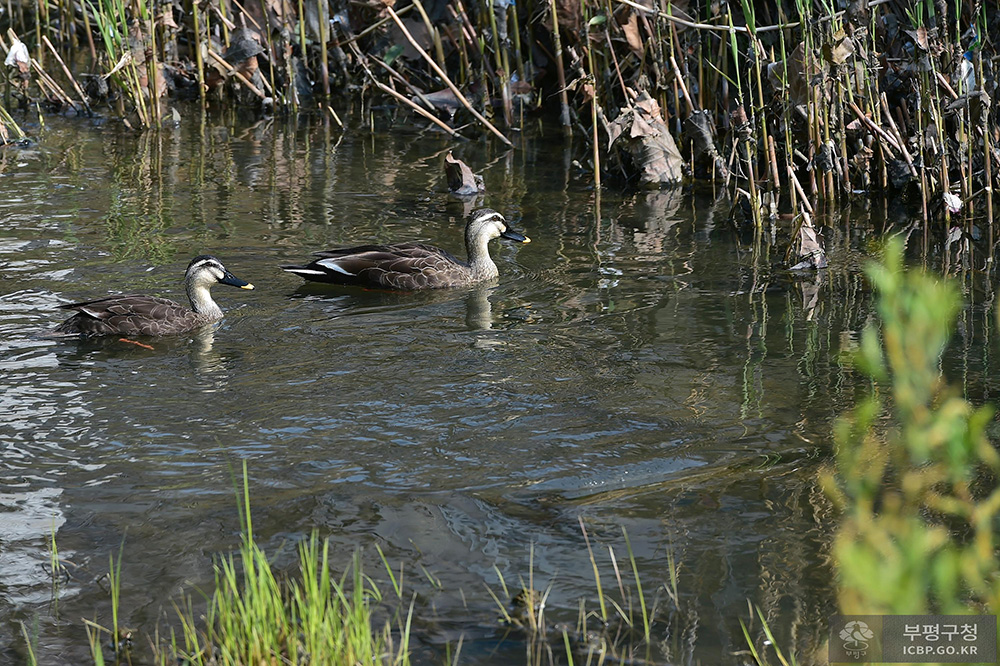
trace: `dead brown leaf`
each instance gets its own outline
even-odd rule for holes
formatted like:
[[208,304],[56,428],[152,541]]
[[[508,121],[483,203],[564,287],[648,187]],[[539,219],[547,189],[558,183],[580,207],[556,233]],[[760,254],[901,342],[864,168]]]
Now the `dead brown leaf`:
[[800,270],[819,269],[827,267],[827,260],[825,252],[819,241],[817,233],[810,218],[807,216],[799,228],[798,239],[798,254],[800,261],[790,268],[793,270]]
[[638,15],[634,12],[630,12],[628,20],[621,26],[630,49],[637,55],[642,55],[644,51],[644,45],[639,31],[638,20]]
[[824,58],[830,63],[836,65],[841,65],[851,58],[855,51],[855,43],[842,29],[834,37],[834,41],[831,43],[824,44],[823,49]]
[[627,108],[609,126],[609,146],[619,164],[629,177],[637,180],[640,186],[649,187],[673,186],[680,183],[683,173],[682,168],[683,160],[671,134],[665,124],[658,103],[643,91],[632,106]]
[[445,171],[450,192],[454,194],[465,196],[478,194],[486,191],[482,177],[473,173],[471,169],[462,161],[454,157],[450,151],[445,155]]
[[160,14],[157,18],[157,24],[165,28],[174,29],[178,29],[179,26],[176,23],[173,18],[173,13],[172,6],[168,5]]
[[929,50],[928,30],[922,26],[914,30],[909,30],[903,31],[913,39],[918,48],[925,51]]
[[800,43],[793,51],[787,61],[787,79],[790,97],[795,104],[808,104],[810,100],[810,87],[822,81],[822,76],[825,70],[823,62],[817,53],[807,53],[803,43]]

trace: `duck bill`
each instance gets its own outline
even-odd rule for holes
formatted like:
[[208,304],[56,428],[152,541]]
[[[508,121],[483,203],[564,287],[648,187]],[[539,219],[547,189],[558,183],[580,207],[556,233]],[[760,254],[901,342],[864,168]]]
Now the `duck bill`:
[[524,243],[530,243],[530,238],[518,232],[508,228],[508,229],[501,233],[501,237],[506,239]]
[[227,271],[224,276],[220,281],[220,283],[237,287],[249,290],[255,289],[253,285],[239,278]]

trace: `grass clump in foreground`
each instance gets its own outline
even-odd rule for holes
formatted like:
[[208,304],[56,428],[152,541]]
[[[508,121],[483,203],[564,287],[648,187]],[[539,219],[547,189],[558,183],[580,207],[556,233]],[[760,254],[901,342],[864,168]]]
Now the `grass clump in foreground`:
[[408,617],[397,647],[391,627],[387,624],[380,630],[373,629],[372,605],[382,600],[380,592],[363,573],[359,558],[355,557],[350,568],[338,581],[331,577],[328,542],[321,542],[315,533],[298,547],[300,577],[283,585],[277,578],[264,552],[245,535],[238,560],[231,556],[217,564],[216,586],[203,627],[199,630],[191,607],[179,612],[183,627],[183,649],[175,641],[159,655],[161,663],[181,662],[194,665],[307,664],[408,664]]
[[[155,640],[156,663],[198,666],[256,666],[262,664],[376,664],[402,666],[409,665],[409,633],[412,610],[404,617],[398,612],[379,629],[375,628],[374,609],[383,596],[370,578],[363,573],[360,557],[356,555],[347,571],[337,580],[331,570],[328,541],[321,541],[315,533],[298,545],[299,575],[292,580],[280,580],[263,550],[253,541],[247,470],[244,462],[242,522],[243,532],[239,553],[220,560],[216,566],[215,589],[204,615],[199,619],[190,601],[178,613],[182,628],[180,637],[173,630],[168,644]],[[90,635],[94,664],[105,663],[100,642]],[[88,628],[111,634],[108,630],[89,624]],[[390,624],[397,621],[397,630]]]
[[331,574],[328,541],[321,542],[316,533],[298,545],[299,577],[282,585],[277,578],[266,555],[253,540],[247,469],[244,461],[243,537],[238,560],[231,555],[216,566],[216,586],[203,627],[198,629],[191,607],[180,613],[183,629],[183,650],[174,639],[169,651],[186,663],[196,665],[222,664],[243,665],[272,663],[293,664],[409,664],[408,643],[411,614],[407,616],[397,638],[388,621],[379,631],[373,628],[373,606],[382,600],[382,595],[371,579],[364,575],[359,557],[355,556],[349,569],[337,581]]
[[[975,407],[947,385],[941,374],[940,362],[962,301],[956,284],[919,270],[903,270],[902,245],[890,242],[886,247],[884,264],[869,266],[868,273],[875,287],[881,327],[865,329],[855,364],[873,380],[876,390],[836,425],[836,470],[824,474],[825,490],[844,514],[832,548],[838,573],[839,605],[846,614],[999,613],[1000,609],[1000,563],[997,558],[997,522],[1000,511],[1000,456],[985,434],[994,412],[991,406]],[[890,428],[878,424],[884,413],[878,392],[889,391],[893,410]]]

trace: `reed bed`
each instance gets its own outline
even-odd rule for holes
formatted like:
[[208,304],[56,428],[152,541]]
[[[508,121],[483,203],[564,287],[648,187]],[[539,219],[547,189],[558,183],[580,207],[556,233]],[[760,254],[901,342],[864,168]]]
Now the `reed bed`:
[[369,115],[385,100],[406,110],[420,109],[468,135],[483,131],[506,143],[530,118],[550,110],[567,134],[587,139],[593,146],[593,173],[634,177],[627,164],[616,164],[602,144],[615,133],[614,124],[644,92],[654,101],[691,177],[740,182],[752,203],[766,207],[771,194],[831,198],[857,191],[919,185],[930,217],[936,197],[951,192],[967,207],[979,199],[990,210],[996,143],[995,113],[989,102],[995,90],[993,45],[986,39],[998,20],[992,3],[852,2],[841,12],[830,2],[710,3],[595,0],[520,3],[450,0],[429,5],[382,2],[235,0],[162,4],[145,0],[52,0],[38,4],[9,0],[0,18],[0,46],[6,57],[3,105],[8,110],[39,104],[48,109],[90,113],[101,105],[133,124],[151,128],[163,120],[163,99],[197,99],[204,106],[237,104],[260,110],[327,109],[331,99],[358,98]]
[[703,182],[734,198],[734,215],[761,230],[783,218],[793,219],[787,266],[822,268],[826,260],[815,232],[815,217],[840,200],[877,195],[912,202],[921,223],[906,231],[928,249],[933,239],[969,265],[978,251],[991,266],[995,233],[992,224],[1000,126],[995,108],[997,51],[989,36],[1000,28],[996,3],[793,0],[723,3],[658,0],[550,0],[517,4],[503,0],[218,0],[165,3],[147,0],[7,0],[0,16],[0,52],[6,54],[0,106],[0,143],[21,139],[16,113],[108,114],[135,128],[155,128],[196,107],[176,104],[187,99],[200,108],[238,107],[250,114],[321,112],[342,128],[341,112],[353,113],[353,129],[411,123],[460,138],[488,137],[512,147],[519,132],[549,117],[584,147],[579,160],[592,174],[594,186],[669,187],[685,182]]

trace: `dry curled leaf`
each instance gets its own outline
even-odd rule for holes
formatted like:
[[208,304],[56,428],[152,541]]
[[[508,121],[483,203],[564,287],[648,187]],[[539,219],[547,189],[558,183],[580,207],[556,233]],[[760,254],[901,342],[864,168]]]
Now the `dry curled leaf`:
[[639,31],[638,20],[638,15],[634,12],[630,12],[628,20],[621,25],[623,31],[625,35],[626,41],[630,49],[637,55],[642,55],[644,51],[644,44]]
[[683,160],[671,134],[665,124],[658,103],[644,92],[636,98],[634,105],[625,109],[609,126],[609,146],[616,160],[629,179],[636,179],[641,187],[674,186],[681,182]]
[[164,28],[174,29],[175,30],[179,28],[173,18],[173,10],[170,5],[157,16],[156,24]]
[[834,37],[834,41],[823,45],[823,54],[826,61],[835,65],[841,65],[848,61],[855,52],[855,42],[841,29]]
[[912,38],[917,47],[924,51],[929,51],[928,30],[922,26],[912,30],[903,31]]
[[475,173],[462,161],[454,157],[450,151],[445,155],[445,171],[450,192],[462,196],[479,194],[485,191],[483,178]]
[[16,67],[21,74],[27,74],[30,69],[30,55],[26,45],[15,37],[11,37],[13,41],[4,63],[7,67]]
[[805,218],[800,226],[797,239],[798,245],[798,254],[800,261],[790,268],[792,270],[805,270],[827,268],[826,254],[819,241],[817,233],[808,214],[804,213]]

